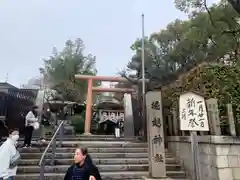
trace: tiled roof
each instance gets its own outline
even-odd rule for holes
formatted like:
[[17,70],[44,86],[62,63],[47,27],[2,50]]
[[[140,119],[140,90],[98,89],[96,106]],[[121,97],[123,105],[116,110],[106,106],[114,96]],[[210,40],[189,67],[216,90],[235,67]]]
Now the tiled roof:
[[4,88],[9,89],[9,88],[14,89],[18,89],[18,88],[6,82],[0,82],[0,88]]

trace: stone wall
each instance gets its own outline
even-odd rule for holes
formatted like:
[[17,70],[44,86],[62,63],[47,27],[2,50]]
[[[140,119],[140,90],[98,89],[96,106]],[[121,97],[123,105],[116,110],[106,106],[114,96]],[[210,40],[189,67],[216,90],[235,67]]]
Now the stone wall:
[[[198,139],[199,143],[199,147],[201,168],[202,179],[207,180],[240,180],[240,137],[222,136],[199,136]],[[193,171],[192,158],[190,138],[189,136],[169,136],[168,139],[168,147],[169,151],[175,154],[178,159],[185,168],[189,176],[193,179]]]

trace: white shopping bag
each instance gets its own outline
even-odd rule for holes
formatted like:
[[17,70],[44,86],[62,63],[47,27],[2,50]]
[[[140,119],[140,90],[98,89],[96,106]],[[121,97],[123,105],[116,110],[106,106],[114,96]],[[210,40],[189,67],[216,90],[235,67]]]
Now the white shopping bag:
[[115,135],[116,137],[120,137],[120,128],[115,128]]
[[35,122],[33,125],[33,126],[35,130],[39,129],[40,125],[39,122]]

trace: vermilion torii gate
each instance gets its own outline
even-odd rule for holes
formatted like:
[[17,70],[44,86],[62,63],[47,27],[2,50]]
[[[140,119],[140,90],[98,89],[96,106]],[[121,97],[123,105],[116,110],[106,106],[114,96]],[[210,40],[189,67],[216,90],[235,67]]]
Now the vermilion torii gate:
[[[149,171],[150,175],[154,178],[166,179],[166,169],[165,158],[164,135],[163,130],[162,105],[162,101],[161,92],[155,91],[151,91],[146,94],[146,105],[148,133],[149,165]],[[93,81],[96,80],[100,81],[119,82],[125,82],[129,81],[126,78],[118,77],[94,76],[82,75],[75,75],[75,78],[81,80],[87,80],[88,82],[87,102],[86,107],[85,126],[84,135],[91,135],[90,131],[92,114],[92,95],[93,91],[100,92],[116,92],[131,93],[135,91],[134,89],[118,88],[109,88],[93,87]],[[153,126],[153,121],[157,121],[154,119],[159,119],[157,124]],[[149,178],[144,178],[147,179]]]
[[86,107],[85,122],[84,133],[85,135],[89,135],[91,134],[90,132],[92,116],[92,104],[93,92],[118,92],[127,93],[131,93],[135,91],[134,89],[120,88],[109,88],[97,87],[93,87],[93,81],[99,81],[118,82],[128,82],[128,80],[127,79],[122,77],[100,76],[81,75],[75,75],[75,79],[80,80],[87,80],[88,82],[87,98],[86,103]]

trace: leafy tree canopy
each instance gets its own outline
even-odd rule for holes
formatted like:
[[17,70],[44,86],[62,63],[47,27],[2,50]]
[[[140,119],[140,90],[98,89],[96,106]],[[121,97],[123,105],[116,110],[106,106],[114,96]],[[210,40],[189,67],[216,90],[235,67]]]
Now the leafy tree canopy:
[[226,104],[231,103],[234,111],[237,123],[240,123],[240,103],[239,105],[240,97],[240,70],[239,66],[234,66],[215,64],[202,63],[191,70],[187,73],[179,77],[177,81],[166,86],[162,88],[164,102],[165,106],[172,107],[176,107],[178,110],[178,104],[179,96],[184,92],[194,91],[203,96],[207,99],[214,98],[218,99],[219,103],[219,107],[222,123],[225,123],[226,109]]
[[[191,17],[186,22],[178,19],[167,25],[167,27],[159,32],[151,34],[150,37],[145,37],[145,65],[146,77],[150,78],[153,82],[157,82],[161,86],[177,79],[178,75],[190,70],[192,68],[203,61],[233,64],[239,63],[239,31],[240,27],[238,21],[238,13],[234,11],[231,5],[221,2],[219,4],[215,4],[206,11],[202,11]],[[129,63],[128,68],[137,71],[136,76],[141,78],[141,39],[137,39],[131,47],[134,52],[135,50],[135,55]]]
[[[208,10],[207,4],[208,2],[208,0],[175,0],[175,2],[176,8],[186,13],[190,13],[191,15],[195,15],[196,13],[201,12],[207,10]],[[222,5],[223,4],[232,6],[233,9],[240,14],[240,0],[221,0]]]
[[[75,101],[82,102],[85,100],[87,91],[87,82],[83,81],[75,80],[74,76],[75,74],[92,75],[96,75],[97,71],[95,67],[96,58],[89,53],[86,57],[83,52],[84,50],[84,45],[82,40],[78,38],[74,41],[70,40],[66,41],[65,46],[62,51],[59,52],[55,47],[52,54],[48,59],[44,59],[44,67],[40,69],[40,73],[44,75],[51,87],[61,93],[65,100]],[[97,81],[96,84],[100,84]]]

